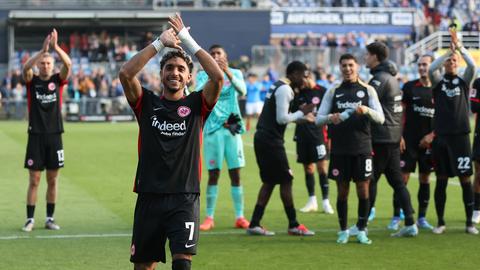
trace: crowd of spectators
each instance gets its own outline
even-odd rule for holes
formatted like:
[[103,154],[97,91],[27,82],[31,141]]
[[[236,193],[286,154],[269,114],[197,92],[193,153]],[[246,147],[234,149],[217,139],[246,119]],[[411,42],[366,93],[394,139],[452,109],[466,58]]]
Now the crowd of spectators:
[[316,34],[309,32],[304,36],[287,36],[280,39],[272,40],[272,45],[280,45],[285,48],[289,48],[303,46],[313,46],[322,48],[329,47],[345,47],[349,48],[354,47],[365,48],[366,44],[373,39],[363,32],[349,32],[343,35],[337,35],[333,33],[321,34]]
[[310,3],[315,4],[312,6],[321,7],[404,7],[420,7],[424,5],[429,0],[272,0],[272,6],[277,7],[287,7],[307,5],[311,7]]

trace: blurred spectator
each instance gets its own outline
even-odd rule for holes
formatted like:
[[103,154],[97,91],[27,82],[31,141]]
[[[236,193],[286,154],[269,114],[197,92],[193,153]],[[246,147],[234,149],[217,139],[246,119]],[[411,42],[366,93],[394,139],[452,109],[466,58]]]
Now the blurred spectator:
[[268,72],[263,77],[262,82],[261,80],[260,98],[263,103],[265,100],[266,95],[274,82],[271,78]]
[[260,92],[263,85],[258,81],[258,75],[251,73],[247,75],[246,87],[247,91],[246,100],[246,130],[249,131],[250,129],[250,121],[252,117],[257,118],[261,112],[263,107],[263,103],[260,96]]
[[78,73],[78,89],[82,97],[96,97],[95,85],[89,76],[85,75],[85,74],[82,69]]

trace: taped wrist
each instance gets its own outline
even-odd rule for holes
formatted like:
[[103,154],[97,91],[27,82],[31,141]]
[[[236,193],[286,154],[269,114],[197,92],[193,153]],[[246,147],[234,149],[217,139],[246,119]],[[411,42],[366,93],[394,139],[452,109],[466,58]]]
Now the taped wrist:
[[188,50],[190,53],[195,54],[202,48],[200,47],[189,33],[187,29],[187,28],[184,27],[177,35],[178,37]]
[[163,43],[157,38],[156,40],[151,43],[151,44],[155,49],[157,52],[157,53],[159,52],[165,47]]

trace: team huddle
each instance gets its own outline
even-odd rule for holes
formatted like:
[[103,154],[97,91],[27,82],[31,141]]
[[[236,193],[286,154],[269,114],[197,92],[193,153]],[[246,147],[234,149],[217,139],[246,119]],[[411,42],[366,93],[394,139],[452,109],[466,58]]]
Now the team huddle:
[[[123,65],[119,75],[127,100],[135,114],[139,126],[138,145],[138,163],[133,190],[138,194],[135,208],[130,260],[136,269],[154,269],[159,261],[166,263],[165,245],[168,238],[173,270],[191,270],[192,255],[196,254],[199,232],[215,229],[214,217],[218,193],[218,182],[224,159],[228,167],[235,217],[234,228],[245,229],[248,235],[271,236],[275,234],[260,224],[275,185],[280,185],[280,195],[288,221],[288,235],[311,236],[316,234],[297,220],[292,191],[293,176],[289,166],[284,140],[287,124],[294,122],[297,161],[303,165],[309,202],[299,210],[303,212],[317,211],[318,207],[315,192],[315,167],[318,173],[324,213],[335,213],[330,203],[328,178],[335,180],[337,187],[336,209],[339,225],[337,243],[346,244],[353,235],[360,244],[371,244],[366,224],[375,218],[375,203],[378,181],[383,173],[394,192],[392,220],[388,226],[394,237],[416,236],[421,228],[440,235],[446,231],[445,209],[448,178],[457,176],[460,180],[466,217],[466,233],[475,235],[479,233],[473,224],[480,222],[480,139],[477,135],[480,128],[476,122],[473,152],[470,143],[469,111],[480,113],[480,78],[469,89],[475,75],[475,66],[471,56],[458,40],[455,32],[451,31],[451,49],[438,60],[427,54],[417,59],[419,78],[399,87],[394,64],[388,61],[388,47],[379,42],[368,44],[364,61],[373,78],[367,83],[359,78],[359,63],[354,55],[344,54],[338,59],[342,80],[328,90],[315,84],[307,65],[295,60],[286,66],[286,77],[275,82],[269,89],[254,135],[254,150],[262,182],[250,221],[244,217],[244,197],[239,170],[246,165],[241,136],[245,130],[238,103],[238,97],[246,94],[246,86],[241,72],[228,66],[227,52],[219,45],[212,45],[207,53],[196,43],[179,15],[169,18],[170,28]],[[58,171],[64,161],[61,135],[63,128],[60,112],[62,88],[68,78],[71,62],[68,56],[57,44],[57,31],[53,31],[45,40],[42,50],[25,64],[24,71],[29,103],[29,135],[25,165],[30,170],[30,181],[27,198],[27,221],[22,229],[28,232],[34,228],[34,213],[37,189],[41,171],[47,168],[47,229],[60,229],[53,219]],[[136,76],[159,51],[165,53],[160,63],[160,74],[163,90],[161,97],[142,86]],[[200,225],[200,184],[202,165],[202,150],[208,172],[205,220]],[[416,222],[407,183],[411,174],[419,164],[418,216]],[[348,197],[351,180],[355,183],[358,201],[358,218],[355,224],[348,226]],[[425,219],[430,197],[430,172],[437,174],[434,195],[437,223],[434,227]],[[193,61],[185,51],[195,55],[203,69],[196,78],[196,90],[187,95],[187,86],[192,80]],[[64,64],[59,73],[53,75],[53,57],[47,52],[52,46]],[[467,63],[464,74],[457,74],[460,57]],[[473,187],[470,178],[473,173],[472,158],[474,162],[476,175]],[[39,68],[39,75],[33,75],[32,67],[35,63]],[[399,229],[402,218],[406,226]]]

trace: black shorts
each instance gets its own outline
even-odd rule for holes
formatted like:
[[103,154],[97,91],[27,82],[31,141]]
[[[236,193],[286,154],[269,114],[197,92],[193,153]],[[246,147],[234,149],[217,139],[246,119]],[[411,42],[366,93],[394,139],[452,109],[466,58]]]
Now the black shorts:
[[359,182],[369,180],[373,177],[373,170],[372,155],[356,155],[352,156],[346,155],[336,155],[332,154],[330,158],[329,171],[329,178],[333,179],[337,181],[348,181],[352,180],[355,182]]
[[421,148],[418,145],[419,142],[406,142],[406,149],[401,155],[400,167],[404,173],[410,173],[415,172],[417,161],[419,168],[419,173],[429,173],[433,171],[432,149],[428,148],[427,149]]
[[165,246],[168,237],[171,254],[190,254],[195,255],[199,236],[199,206],[200,208],[199,194],[190,193],[180,194],[157,194],[139,193],[135,209],[130,261],[136,263],[156,262],[160,261],[166,263]]
[[472,159],[478,162],[480,161],[480,134],[475,133],[474,136],[473,144],[472,155]]
[[471,146],[468,133],[463,135],[450,135],[446,136],[438,135],[434,138],[432,145],[434,165],[436,174],[439,176],[446,176],[450,177],[459,176],[471,176],[473,173],[471,161]]
[[384,174],[389,178],[390,178],[389,183],[391,181],[398,182],[396,181],[402,182],[402,175],[400,167],[401,162],[399,157],[401,156],[399,143],[385,143],[383,144],[373,144],[373,148],[374,156],[373,154],[374,168],[374,178],[377,182],[381,175]]
[[255,135],[254,144],[254,149],[258,166],[259,167],[260,175],[262,182],[272,184],[280,184],[290,182],[293,180],[293,175],[288,163],[288,160],[284,146],[282,143],[269,143],[259,139]]
[[305,164],[313,163],[317,163],[319,161],[323,160],[327,160],[328,156],[326,145],[323,143],[317,143],[309,141],[300,141],[296,141],[297,162]]
[[60,133],[56,133],[52,134],[28,134],[28,140],[26,154],[24,165],[25,168],[32,170],[44,170],[45,168],[48,170],[52,170],[64,167],[64,152],[63,148],[62,137]]

